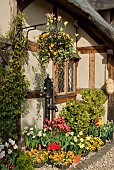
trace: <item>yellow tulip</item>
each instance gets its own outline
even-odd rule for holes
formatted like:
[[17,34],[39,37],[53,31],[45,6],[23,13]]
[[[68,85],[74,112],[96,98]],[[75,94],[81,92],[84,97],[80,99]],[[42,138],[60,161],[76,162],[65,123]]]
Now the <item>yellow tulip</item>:
[[65,28],[68,23],[66,20],[64,23]]

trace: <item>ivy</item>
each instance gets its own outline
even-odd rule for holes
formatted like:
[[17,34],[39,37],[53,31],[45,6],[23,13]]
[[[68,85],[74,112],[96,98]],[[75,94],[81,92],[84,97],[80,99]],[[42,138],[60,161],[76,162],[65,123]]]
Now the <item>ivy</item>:
[[23,104],[26,100],[27,95],[27,91],[29,83],[24,74],[24,67],[23,67],[25,60],[27,52],[27,45],[26,47],[27,40],[24,36],[20,28],[21,28],[22,25],[24,20],[24,15],[20,12],[14,19],[12,23],[10,25],[10,29],[8,33],[7,34],[7,38],[10,40],[11,44],[12,50],[9,54],[9,58],[11,58],[9,61],[9,65],[7,71],[5,68],[3,72],[3,70],[2,63],[0,66],[0,73],[1,77],[0,82],[0,136],[3,140],[7,140],[9,138],[17,139],[18,137],[17,126],[17,122],[18,122],[21,115],[25,108]]

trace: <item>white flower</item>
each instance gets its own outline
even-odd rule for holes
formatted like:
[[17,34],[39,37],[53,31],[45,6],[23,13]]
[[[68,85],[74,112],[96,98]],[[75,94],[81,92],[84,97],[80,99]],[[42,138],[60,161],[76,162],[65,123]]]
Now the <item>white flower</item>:
[[81,143],[80,148],[84,148],[84,144],[82,144]]
[[2,159],[5,155],[5,151],[1,151],[3,152],[0,152],[0,159]]
[[84,144],[78,143],[80,144],[78,144],[80,148],[84,148]]
[[69,143],[72,145],[74,145],[74,143],[72,142]]
[[10,149],[8,149],[8,154],[11,154],[12,152],[12,150]]
[[15,140],[14,142],[11,138],[8,140],[11,145],[15,145]]
[[34,135],[34,132],[32,131],[28,132],[32,135]]
[[84,134],[83,133],[81,130],[79,133],[80,136]]
[[5,142],[4,147],[5,145],[8,149],[9,143]]
[[1,143],[0,148],[3,149],[4,147],[3,143],[2,145]]
[[24,126],[24,130],[27,130],[28,129],[27,125],[25,128]]
[[31,137],[34,139],[35,137],[35,135]]
[[30,136],[30,132],[26,134],[28,135],[26,136]]
[[43,133],[44,138],[46,135],[46,133]]
[[90,136],[88,136],[87,135],[86,140],[90,140]]
[[15,149],[19,148],[18,147],[16,144],[12,147]]
[[41,137],[42,135],[42,131],[39,131],[38,136]]
[[70,135],[67,133],[64,135],[67,137]]
[[10,137],[8,141],[10,144],[12,141],[12,139]]
[[74,142],[77,142],[77,138],[78,137],[74,136]]
[[15,145],[15,141],[12,140],[11,145]]
[[84,142],[84,139],[82,138],[79,140],[82,142]]
[[70,135],[73,136],[74,134],[74,132],[70,132]]
[[48,129],[44,128],[44,132],[48,131],[46,130]]
[[31,126],[30,131],[33,131],[33,127],[32,128]]

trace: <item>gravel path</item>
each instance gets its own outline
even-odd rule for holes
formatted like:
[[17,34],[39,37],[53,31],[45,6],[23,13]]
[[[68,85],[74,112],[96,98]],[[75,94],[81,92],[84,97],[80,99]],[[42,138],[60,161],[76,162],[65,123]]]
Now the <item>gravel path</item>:
[[114,147],[112,147],[102,158],[90,165],[85,168],[82,169],[84,170],[114,170]]

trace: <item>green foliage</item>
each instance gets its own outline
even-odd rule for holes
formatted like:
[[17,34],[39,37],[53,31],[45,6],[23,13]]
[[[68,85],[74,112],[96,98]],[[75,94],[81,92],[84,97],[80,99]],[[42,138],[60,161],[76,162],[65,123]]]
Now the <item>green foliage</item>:
[[1,67],[0,72],[1,77],[0,82],[0,130],[1,128],[0,135],[0,139],[1,137],[4,141],[6,140],[12,136],[13,139],[17,139],[17,131],[16,126],[17,128],[17,123],[22,112],[24,111],[25,107],[23,106],[23,102],[27,101],[26,100],[28,85],[29,84],[24,74],[24,70],[23,66],[27,52],[26,45],[27,40],[23,37],[22,33],[19,32],[21,26],[24,19],[22,14],[20,12],[14,19],[11,25],[11,28],[7,36],[12,43],[12,50],[9,54],[10,58],[11,58],[9,62],[9,67],[5,72],[1,71],[3,70]]
[[26,153],[24,152],[26,151],[21,151],[21,152],[18,158],[17,157],[17,162],[15,163],[19,166],[19,170],[34,170],[34,163],[33,158],[32,158]]
[[73,99],[67,102],[65,108],[64,106],[60,113],[60,116],[64,117],[66,122],[67,122],[67,124],[71,127],[71,131],[72,129],[77,134],[81,131],[85,133],[85,134],[87,133],[90,120],[90,116],[89,115],[88,110],[85,104],[80,101]]
[[93,90],[83,90],[82,93],[82,98],[83,98],[87,108],[88,108],[91,120],[92,121],[94,121],[97,115],[100,119],[103,115],[104,117],[105,111],[105,107],[102,105],[104,104],[106,100],[106,96],[104,92],[100,89],[95,89]]

